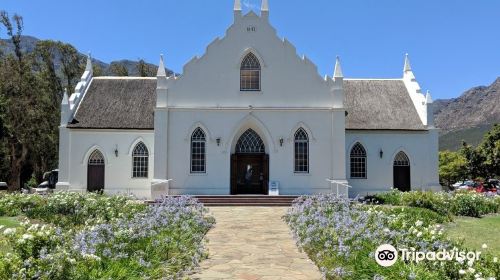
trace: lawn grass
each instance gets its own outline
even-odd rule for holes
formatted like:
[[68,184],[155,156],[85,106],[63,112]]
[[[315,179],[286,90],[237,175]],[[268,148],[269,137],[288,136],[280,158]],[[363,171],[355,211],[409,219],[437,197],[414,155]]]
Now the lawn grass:
[[17,227],[21,224],[20,223],[17,217],[8,217],[0,216],[0,226],[4,226],[5,227],[1,230],[0,231],[0,250],[4,252],[10,252],[11,248],[6,244],[6,239],[5,241],[2,235],[2,234],[6,227],[7,228],[13,228]]
[[[500,215],[494,215],[484,216],[483,218],[461,217],[455,217],[454,222],[449,224],[446,229],[449,236],[456,240],[463,240],[465,247],[474,250],[485,252],[489,252],[496,256],[500,257],[500,240],[498,231],[500,228]],[[487,244],[488,248],[486,250],[482,248],[482,244]]]
[[2,217],[4,216],[0,217],[0,226],[4,226],[6,228],[11,228],[18,227],[20,224],[19,219],[18,221],[17,217]]

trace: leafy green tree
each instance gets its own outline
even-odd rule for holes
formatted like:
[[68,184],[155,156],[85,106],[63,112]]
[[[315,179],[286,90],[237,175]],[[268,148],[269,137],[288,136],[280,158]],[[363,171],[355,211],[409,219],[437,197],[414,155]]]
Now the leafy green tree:
[[487,173],[484,166],[485,159],[482,153],[476,148],[467,144],[464,140],[462,147],[459,152],[466,160],[466,165],[467,175],[472,179],[483,178],[487,177]]
[[136,67],[140,77],[153,77],[155,74],[155,69],[152,69],[152,67],[146,63],[143,59],[139,59],[138,63]]
[[466,179],[467,172],[466,163],[466,158],[458,152],[443,151],[439,153],[439,176],[441,184],[449,187],[454,183],[458,181]]
[[485,134],[481,144],[479,145],[478,149],[484,159],[483,167],[485,170],[487,177],[491,178],[500,176],[500,124],[495,124],[489,132]]
[[111,63],[109,71],[110,71],[112,75],[117,76],[129,76],[128,70],[126,68],[123,64],[117,63]]

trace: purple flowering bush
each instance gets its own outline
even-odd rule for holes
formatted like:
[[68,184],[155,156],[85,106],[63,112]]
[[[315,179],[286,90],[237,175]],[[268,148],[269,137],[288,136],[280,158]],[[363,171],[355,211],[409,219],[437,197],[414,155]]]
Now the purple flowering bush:
[[175,279],[183,277],[185,273],[198,265],[199,261],[205,257],[204,237],[215,221],[207,214],[207,210],[193,198],[189,197],[164,198],[151,206],[125,197],[114,197],[91,194],[76,194],[64,193],[44,198],[45,213],[58,213],[52,217],[38,214],[33,216],[41,217],[38,221],[27,219],[17,228],[0,229],[0,239],[9,250],[0,253],[0,279]]
[[461,246],[447,238],[440,223],[446,222],[447,218],[427,209],[404,207],[370,206],[357,203],[331,195],[314,195],[297,199],[284,218],[290,227],[299,248],[304,251],[319,268],[325,279],[472,279],[494,277],[498,277],[500,269],[493,256],[485,256],[479,261],[473,263],[459,262],[435,262],[429,261],[416,263],[399,260],[391,267],[382,267],[376,263],[374,254],[377,247],[383,244],[391,244],[398,248],[407,248],[419,251],[428,251],[451,250]]

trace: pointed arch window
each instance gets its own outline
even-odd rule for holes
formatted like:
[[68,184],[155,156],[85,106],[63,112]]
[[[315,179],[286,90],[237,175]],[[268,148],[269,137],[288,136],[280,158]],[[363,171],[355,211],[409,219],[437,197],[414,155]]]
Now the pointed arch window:
[[361,145],[359,142],[355,144],[351,150],[350,155],[350,177],[352,178],[365,179],[367,178],[367,156],[366,151],[362,144]]
[[103,154],[98,150],[94,150],[89,157],[88,161],[88,165],[96,166],[100,166],[105,164]]
[[193,133],[191,137],[191,173],[206,173],[206,137],[204,131],[198,127]]
[[294,173],[309,173],[309,141],[307,132],[302,128],[297,130],[294,136]]
[[394,162],[394,166],[410,166],[410,162],[408,156],[402,151],[400,151],[395,157]]
[[261,80],[260,82],[261,74],[261,66],[257,57],[252,53],[248,53],[245,57],[242,62],[240,72],[240,91],[261,91]]
[[243,154],[261,154],[265,153],[265,146],[263,141],[257,133],[252,129],[249,129],[243,133],[238,140],[237,144],[236,145],[236,153]]
[[139,142],[135,147],[132,154],[133,168],[132,173],[132,177],[135,178],[148,178],[148,172],[149,154],[148,150],[146,146],[143,142]]

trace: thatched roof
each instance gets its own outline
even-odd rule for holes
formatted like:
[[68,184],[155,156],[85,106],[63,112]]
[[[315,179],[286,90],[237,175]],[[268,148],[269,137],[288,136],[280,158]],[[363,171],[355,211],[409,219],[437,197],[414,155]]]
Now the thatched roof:
[[403,80],[352,80],[346,79],[344,82],[345,106],[348,113],[346,120],[346,129],[375,130],[425,130],[425,127],[420,119]]
[[[103,77],[93,79],[75,115],[70,128],[117,129],[154,129],[154,111],[156,99],[156,78],[121,78]],[[375,130],[426,130],[419,117],[406,88],[402,80],[355,80],[345,79],[344,84],[344,89],[346,100],[346,109],[348,113],[346,120],[346,129]]]
[[67,127],[74,128],[118,129],[154,129],[154,109],[156,102],[156,78],[103,78],[95,77],[92,81],[86,93],[77,110],[73,122]]

